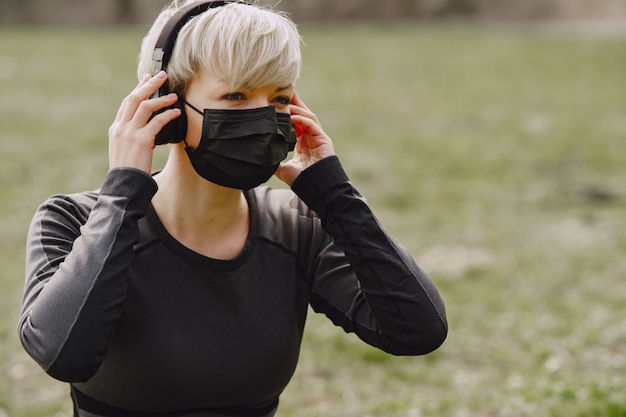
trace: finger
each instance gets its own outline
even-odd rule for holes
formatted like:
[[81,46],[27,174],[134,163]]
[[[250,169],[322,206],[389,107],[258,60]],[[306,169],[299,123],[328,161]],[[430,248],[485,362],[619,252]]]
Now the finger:
[[292,98],[292,102],[290,108],[290,114],[299,114],[310,118],[319,123],[317,116],[306,106],[295,92]]
[[165,71],[160,71],[154,75],[147,74],[141,79],[139,83],[135,88],[135,90],[139,90],[143,88],[145,89],[147,88],[150,95],[155,92],[159,88],[155,89],[154,86],[161,87],[169,77]]
[[125,107],[121,117],[124,120],[131,120],[136,112],[140,104],[151,97],[167,80],[167,75],[163,70],[157,74],[144,82],[140,82],[138,86],[125,98]]
[[313,135],[325,135],[323,130],[317,121],[305,115],[296,114],[292,114],[291,117],[292,124],[300,127],[302,133],[309,133]]
[[181,116],[181,110],[178,108],[173,108],[160,113],[153,117],[148,123],[145,127],[147,133],[154,137],[162,130],[165,125]]
[[296,136],[297,137],[299,137],[306,132],[304,128],[299,124],[293,124]]
[[136,111],[130,123],[137,128],[145,126],[153,117],[157,117],[155,113],[160,113],[166,108],[174,105],[178,101],[178,97],[176,93],[170,93],[168,95],[156,98],[148,99],[141,102]]
[[314,113],[307,109],[297,106],[291,105],[290,108],[290,112],[291,116],[298,115],[312,120],[317,123],[319,123],[317,117]]

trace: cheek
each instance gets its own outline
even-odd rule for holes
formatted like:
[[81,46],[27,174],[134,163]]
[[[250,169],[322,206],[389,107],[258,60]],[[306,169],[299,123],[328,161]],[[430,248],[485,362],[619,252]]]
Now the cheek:
[[196,115],[188,113],[187,124],[187,130],[185,140],[188,146],[194,149],[198,146],[201,138],[202,124],[202,119],[199,117],[194,117]]

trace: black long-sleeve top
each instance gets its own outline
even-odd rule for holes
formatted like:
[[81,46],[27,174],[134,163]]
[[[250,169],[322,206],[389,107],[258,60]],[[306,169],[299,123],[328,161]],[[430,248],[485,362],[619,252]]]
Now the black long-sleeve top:
[[352,186],[336,157],[326,158],[303,172],[288,191],[259,187],[245,193],[250,209],[250,230],[244,250],[232,260],[214,260],[188,249],[170,235],[159,220],[150,202],[158,187],[152,178],[143,172],[126,168],[110,170],[100,191],[50,197],[36,212],[28,234],[26,284],[19,327],[22,345],[50,376],[71,383],[79,407],[104,415],[127,415],[106,410],[126,410],[132,414],[166,412],[173,416],[192,410],[204,410],[207,415],[236,415],[265,416],[273,408],[296,368],[308,305],[369,344],[395,355],[416,355],[430,353],[442,343],[448,333],[444,305],[433,283],[408,254],[380,225],[363,197]]

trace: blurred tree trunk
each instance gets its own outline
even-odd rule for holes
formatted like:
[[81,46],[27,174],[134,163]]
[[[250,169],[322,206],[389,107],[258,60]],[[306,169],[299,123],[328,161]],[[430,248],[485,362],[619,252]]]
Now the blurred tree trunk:
[[132,0],[117,0],[117,18],[120,23],[129,23],[134,22],[134,9],[133,5],[134,1]]
[[478,10],[478,6],[476,0],[447,0],[444,6],[437,13],[437,15],[442,16],[466,16],[475,14]]

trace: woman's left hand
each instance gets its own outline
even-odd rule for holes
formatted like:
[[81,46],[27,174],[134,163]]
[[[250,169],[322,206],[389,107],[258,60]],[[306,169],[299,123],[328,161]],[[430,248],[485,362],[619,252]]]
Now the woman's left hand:
[[288,161],[281,163],[275,174],[277,177],[290,186],[299,174],[304,170],[325,157],[331,156],[335,154],[332,141],[322,129],[318,120],[314,113],[303,103],[295,92],[290,106],[291,120],[297,135],[297,142],[295,146],[293,157]]

